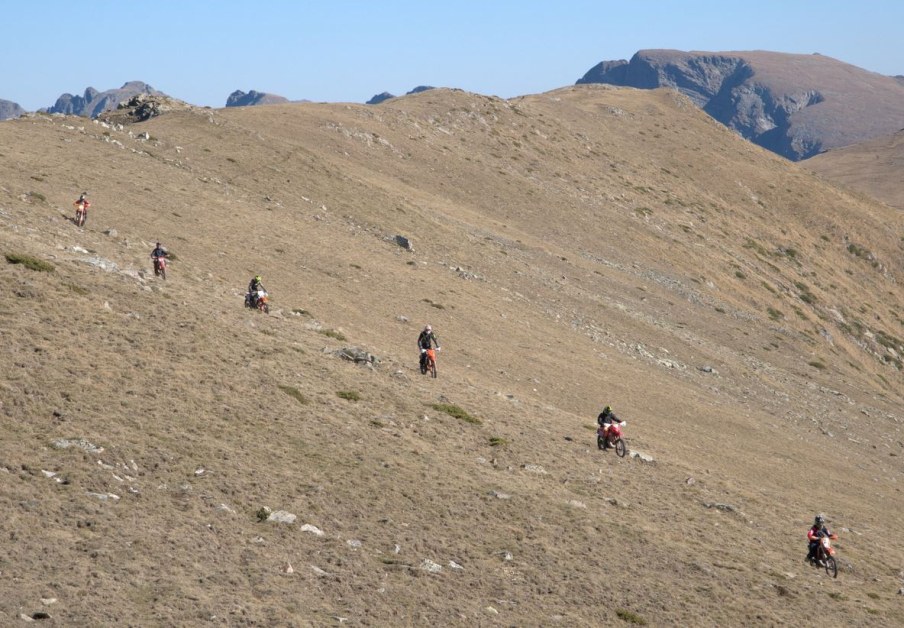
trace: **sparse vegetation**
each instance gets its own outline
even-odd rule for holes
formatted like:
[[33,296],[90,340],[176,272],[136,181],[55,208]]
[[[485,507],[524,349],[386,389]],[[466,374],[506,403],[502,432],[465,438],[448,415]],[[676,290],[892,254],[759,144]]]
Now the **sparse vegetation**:
[[443,412],[453,417],[468,423],[478,425],[482,422],[477,418],[471,415],[463,409],[456,405],[442,403],[444,404],[433,404],[432,409]]
[[439,309],[445,309],[445,308],[442,304],[434,302],[432,300],[424,298],[423,302],[427,303],[432,307]]
[[46,202],[46,196],[41,193],[33,191],[29,191],[27,196],[31,199],[33,199],[37,200],[41,202]]
[[20,264],[31,270],[43,272],[52,272],[56,269],[52,264],[29,255],[13,253],[8,253],[4,255],[9,264]]
[[647,625],[647,620],[640,615],[631,611],[623,609],[616,609],[616,615],[625,622],[636,625]]
[[494,436],[489,439],[489,445],[492,447],[500,447],[504,446],[508,444],[507,440],[503,438]]
[[306,404],[310,401],[296,388],[292,386],[286,385],[278,385],[278,388],[287,394],[295,399],[302,404]]
[[358,401],[362,398],[358,392],[349,390],[350,391],[337,391],[336,394],[339,398],[351,401]]
[[820,370],[824,370],[826,369],[826,365],[822,362],[818,360],[808,361],[808,365]]
[[780,311],[771,307],[767,307],[767,312],[771,320],[777,321],[784,318],[784,314]]
[[346,341],[347,337],[342,333],[336,330],[330,329],[322,329],[318,331],[323,335],[334,339],[340,341]]

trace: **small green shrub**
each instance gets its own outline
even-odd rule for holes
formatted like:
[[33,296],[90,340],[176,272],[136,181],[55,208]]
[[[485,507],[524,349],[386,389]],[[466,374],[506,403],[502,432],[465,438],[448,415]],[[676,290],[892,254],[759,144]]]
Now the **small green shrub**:
[[458,406],[453,404],[433,404],[432,407],[435,410],[440,411],[460,420],[473,424],[480,425],[481,421]]
[[736,275],[734,276],[740,279],[746,279],[746,275],[743,271],[739,270],[736,270],[734,274]]
[[867,594],[866,595],[872,599],[880,599],[880,597],[877,593],[870,591],[865,593]]
[[820,370],[822,370],[826,369],[826,365],[820,361],[816,360],[815,360],[808,362],[808,366],[809,365]]
[[37,200],[41,202],[46,202],[46,197],[42,194],[38,192],[32,191],[31,190],[28,194],[29,197]]
[[631,611],[623,609],[617,609],[616,614],[619,618],[628,623],[638,625],[647,625],[647,620],[641,616]]
[[359,393],[355,391],[337,391],[336,395],[340,398],[351,401],[359,401],[361,397]]
[[508,441],[506,439],[499,437],[491,437],[489,440],[489,445],[492,447],[499,447],[507,445]]
[[785,316],[782,312],[771,307],[767,307],[767,312],[770,318],[775,321],[781,320]]
[[340,332],[336,330],[330,329],[324,330],[319,330],[319,333],[328,337],[341,341],[346,341],[347,339],[345,335]]
[[284,385],[278,385],[278,388],[290,396],[296,399],[299,403],[304,404],[308,404],[308,399],[296,388],[292,386]]
[[429,299],[424,298],[423,301],[427,303],[431,306],[438,309],[445,309],[445,308],[442,304],[436,303]]
[[294,308],[290,311],[295,314],[304,316],[305,315],[309,315],[309,313],[307,310],[300,308]]
[[68,282],[64,282],[63,285],[70,289],[75,293],[81,296],[85,296],[85,295],[89,294],[89,290],[86,289],[73,283]]
[[4,255],[9,264],[20,264],[31,270],[46,272],[53,272],[55,268],[50,263],[28,255],[12,253],[8,253]]

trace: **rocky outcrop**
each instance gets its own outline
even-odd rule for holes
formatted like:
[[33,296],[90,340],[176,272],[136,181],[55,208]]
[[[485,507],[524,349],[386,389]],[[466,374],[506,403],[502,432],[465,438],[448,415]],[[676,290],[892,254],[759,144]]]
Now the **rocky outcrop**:
[[0,120],[16,118],[27,112],[18,104],[14,102],[0,99]]
[[637,53],[630,60],[604,61],[590,69],[577,83],[603,83],[646,89],[670,87],[682,92],[713,117],[751,141],[792,160],[805,159],[827,149],[859,142],[899,130],[904,116],[904,84],[895,78],[873,73],[822,55],[800,55],[760,51],[715,53],[666,50],[645,50]]
[[112,124],[130,124],[144,121],[171,111],[187,110],[194,109],[192,105],[158,92],[154,94],[140,93],[119,104],[115,110],[101,113],[98,117],[105,122]]
[[260,92],[253,90],[247,93],[240,90],[236,90],[229,95],[226,102],[226,107],[233,107],[285,103],[290,101],[286,98],[275,94]]
[[[396,97],[395,95],[388,92],[384,92],[375,95],[364,104],[375,105]],[[405,95],[410,95],[434,89],[436,89],[432,86],[420,85],[405,93]]]
[[54,105],[46,109],[46,113],[57,113],[95,118],[104,112],[116,109],[120,103],[128,100],[138,94],[165,95],[145,83],[140,81],[131,81],[124,84],[121,88],[108,90],[100,92],[91,87],[87,88],[82,96],[76,96],[66,93],[59,97]]

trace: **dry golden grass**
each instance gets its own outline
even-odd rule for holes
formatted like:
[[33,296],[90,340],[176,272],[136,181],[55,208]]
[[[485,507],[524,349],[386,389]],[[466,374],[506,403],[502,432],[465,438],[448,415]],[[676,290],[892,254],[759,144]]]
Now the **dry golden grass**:
[[[588,86],[505,101],[452,90],[435,90],[373,106],[302,104],[168,114],[132,129],[157,139],[143,142],[84,120],[38,116],[0,124],[0,249],[53,263],[53,274],[1,263],[0,496],[6,552],[0,558],[0,614],[9,621],[44,610],[64,625],[411,625],[620,625],[632,618],[654,625],[808,624],[827,615],[831,624],[896,625],[904,620],[895,592],[902,586],[901,462],[902,374],[895,365],[904,333],[900,212],[833,187],[732,135],[675,94]],[[846,567],[835,582],[803,564],[804,531],[818,510],[840,531],[839,555]],[[592,424],[606,402],[625,420],[628,446],[656,458],[653,464],[596,451]],[[440,336],[437,381],[419,374],[414,339],[428,321]],[[258,272],[272,296],[270,317],[242,308],[243,287]],[[152,277],[147,256],[158,239],[176,255],[165,283]],[[84,230],[69,222],[72,196],[89,190],[94,210]],[[356,344],[381,358],[374,369],[338,359],[332,351]],[[294,525],[258,521],[262,506],[299,515]],[[53,446],[59,438],[88,440],[103,452]],[[445,407],[462,409],[479,424],[448,415]],[[412,238],[413,252],[394,244],[397,233]]]

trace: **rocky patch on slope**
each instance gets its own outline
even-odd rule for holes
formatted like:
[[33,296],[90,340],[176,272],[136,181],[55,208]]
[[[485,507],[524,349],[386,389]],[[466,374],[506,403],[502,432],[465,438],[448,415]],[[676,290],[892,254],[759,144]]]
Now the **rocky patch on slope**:
[[116,89],[112,89],[101,92],[89,86],[81,97],[66,93],[59,97],[54,105],[46,109],[46,113],[58,113],[83,116],[94,118],[106,111],[116,109],[120,103],[128,100],[137,94],[158,95],[165,95],[142,81],[131,81]]

